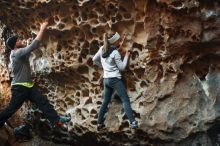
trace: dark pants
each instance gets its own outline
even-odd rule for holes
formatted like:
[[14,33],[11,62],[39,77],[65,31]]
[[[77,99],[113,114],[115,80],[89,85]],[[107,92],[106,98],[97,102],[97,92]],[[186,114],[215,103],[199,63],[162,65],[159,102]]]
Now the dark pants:
[[136,120],[134,118],[133,116],[131,107],[129,98],[127,94],[126,89],[121,79],[115,78],[104,78],[104,93],[103,98],[104,98],[101,106],[100,109],[98,116],[98,124],[102,124],[104,121],[104,116],[106,112],[106,109],[110,101],[111,97],[113,93],[113,91],[117,91],[116,92],[120,98],[122,102],[124,110],[130,122],[130,123]]
[[11,92],[12,94],[10,102],[6,109],[2,110],[4,111],[0,113],[0,124],[1,126],[17,111],[23,104],[26,100],[30,100],[31,102],[36,104],[39,108],[52,124],[55,124],[59,119],[59,117],[53,107],[46,98],[41,95],[38,89],[35,85],[32,88],[28,88],[20,85],[13,85],[11,88]]

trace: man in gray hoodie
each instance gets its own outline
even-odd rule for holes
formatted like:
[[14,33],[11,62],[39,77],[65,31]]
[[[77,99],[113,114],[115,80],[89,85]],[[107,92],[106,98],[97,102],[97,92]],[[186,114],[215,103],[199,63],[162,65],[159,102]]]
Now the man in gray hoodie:
[[63,116],[59,116],[47,99],[41,95],[37,87],[33,82],[31,76],[31,69],[29,59],[31,52],[36,49],[39,48],[40,41],[42,41],[42,39],[48,24],[48,22],[43,22],[41,26],[40,30],[37,35],[30,45],[25,46],[20,39],[15,36],[8,38],[6,42],[6,46],[10,49],[11,49],[10,60],[10,64],[12,73],[11,92],[11,97],[10,102],[6,109],[2,110],[4,111],[0,113],[0,127],[2,127],[7,120],[21,107],[24,102],[24,101],[29,100],[37,105],[44,114],[46,116],[53,126],[60,126],[64,124],[65,123],[70,121],[70,118]]

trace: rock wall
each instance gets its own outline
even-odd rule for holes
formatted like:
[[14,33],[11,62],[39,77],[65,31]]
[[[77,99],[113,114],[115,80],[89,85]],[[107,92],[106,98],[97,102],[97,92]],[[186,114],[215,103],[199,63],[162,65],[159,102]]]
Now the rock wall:
[[[72,119],[68,129],[79,136],[94,135],[96,140],[100,142],[108,142],[112,145],[191,145],[203,144],[208,146],[213,144],[207,131],[219,119],[219,92],[220,76],[219,72],[220,20],[220,2],[212,0],[134,0],[121,1],[115,0],[110,1],[106,0],[59,0],[55,1],[49,0],[19,1],[1,0],[0,5],[0,22],[8,27],[3,27],[2,36],[2,42],[9,35],[8,28],[24,38],[30,37],[31,32],[39,31],[39,23],[49,17],[50,25],[41,48],[35,51],[31,58],[33,74],[42,91],[48,98],[60,114],[71,114]],[[134,132],[130,131],[128,121],[117,95],[113,97],[107,113],[105,123],[109,132],[100,133],[96,132],[97,115],[102,99],[102,70],[92,64],[92,57],[102,44],[103,34],[112,30],[118,31],[124,39],[120,49],[122,57],[127,49],[132,50],[128,68],[123,74],[136,119],[140,127]],[[4,100],[8,98],[9,79],[7,66],[4,57],[4,43],[1,42],[0,82],[0,95]]]

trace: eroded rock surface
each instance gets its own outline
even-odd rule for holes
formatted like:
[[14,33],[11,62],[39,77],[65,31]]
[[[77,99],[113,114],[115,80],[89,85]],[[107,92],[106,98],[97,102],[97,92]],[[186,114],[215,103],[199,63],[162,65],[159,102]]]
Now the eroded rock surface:
[[[220,2],[212,0],[130,0],[123,1],[113,0],[79,0],[75,1],[65,0],[34,0],[17,1],[3,0],[0,3],[0,20],[2,24],[2,35],[0,60],[0,94],[3,105],[7,103],[9,92],[9,72],[7,66],[8,61],[4,56],[4,38],[11,34],[10,30],[26,38],[30,36],[31,32],[38,32],[39,23],[49,16],[51,24],[41,48],[35,51],[31,58],[32,68],[35,78],[42,90],[60,114],[71,114],[72,119],[68,129],[77,135],[94,141],[107,142],[111,145],[188,145],[214,145],[216,141],[211,140],[208,131],[213,124],[218,123],[219,113],[219,93],[220,75],[219,71],[220,35]],[[126,117],[119,100],[113,97],[105,120],[108,132],[100,133],[96,132],[97,115],[102,99],[102,71],[93,65],[92,57],[103,43],[102,38],[103,34],[111,30],[118,31],[125,39],[120,49],[122,55],[128,49],[132,51],[128,69],[124,72],[124,76],[134,113],[139,125],[138,130],[134,132],[130,131]]]

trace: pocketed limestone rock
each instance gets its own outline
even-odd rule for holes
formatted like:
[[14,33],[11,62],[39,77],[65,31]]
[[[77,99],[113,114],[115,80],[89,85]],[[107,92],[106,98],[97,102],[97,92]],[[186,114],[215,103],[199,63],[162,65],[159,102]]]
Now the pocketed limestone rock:
[[[39,32],[39,25],[44,19],[49,18],[50,23],[44,40],[40,48],[33,53],[30,59],[35,81],[39,84],[42,92],[50,101],[60,114],[70,114],[72,118],[68,129],[77,136],[79,141],[83,142],[82,138],[87,138],[89,143],[93,142],[115,145],[179,145],[195,145],[204,144],[209,145],[213,143],[208,131],[219,119],[219,73],[220,19],[220,5],[219,1],[209,0],[134,0],[120,1],[88,0],[66,1],[60,0],[54,1],[48,0],[11,2],[4,0],[0,2],[0,22],[11,29],[3,27],[0,31],[2,35],[0,49],[0,93],[2,106],[6,104],[10,93],[8,61],[4,59],[4,39],[13,32],[27,38],[32,32]],[[113,96],[106,115],[105,124],[108,130],[99,134],[96,129],[98,112],[102,102],[103,87],[102,70],[93,65],[92,58],[103,43],[103,34],[112,30],[119,32],[124,39],[119,50],[123,57],[127,49],[131,51],[128,69],[123,74],[125,83],[131,103],[132,108],[139,127],[134,133],[130,130],[128,120],[122,108],[122,104],[117,96]]]

